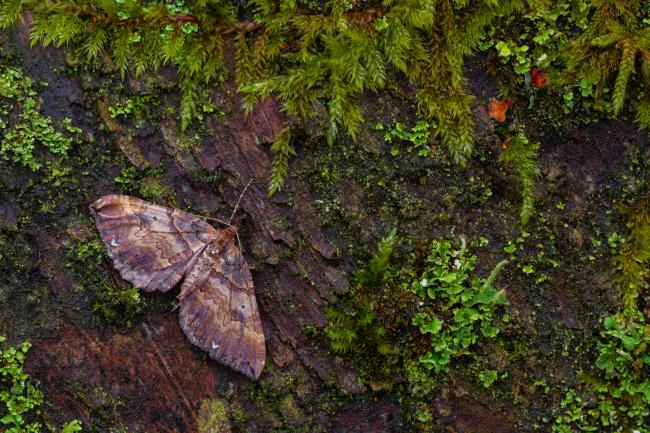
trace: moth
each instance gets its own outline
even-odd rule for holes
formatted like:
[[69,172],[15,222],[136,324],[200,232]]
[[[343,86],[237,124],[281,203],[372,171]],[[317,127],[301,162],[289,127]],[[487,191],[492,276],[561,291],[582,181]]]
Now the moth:
[[259,378],[265,362],[265,342],[249,267],[235,243],[236,229],[232,226],[217,230],[198,216],[179,210],[156,205],[137,198],[123,195],[105,195],[90,205],[100,236],[115,267],[123,278],[145,292],[167,292],[183,280],[178,297],[180,325],[190,342],[208,352],[211,358],[253,379]]

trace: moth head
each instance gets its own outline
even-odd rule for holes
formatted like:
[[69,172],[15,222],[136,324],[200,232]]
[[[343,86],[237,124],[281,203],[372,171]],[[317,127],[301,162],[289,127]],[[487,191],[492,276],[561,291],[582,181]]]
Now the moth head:
[[228,225],[224,230],[225,234],[234,238],[235,237],[237,232],[238,232],[238,227],[235,225]]
[[222,244],[226,244],[237,239],[238,227],[230,224],[225,227],[217,230],[218,231],[217,242]]

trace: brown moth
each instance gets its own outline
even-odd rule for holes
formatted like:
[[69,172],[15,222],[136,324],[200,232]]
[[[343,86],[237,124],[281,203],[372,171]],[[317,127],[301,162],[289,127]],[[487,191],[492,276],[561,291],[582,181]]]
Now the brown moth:
[[207,351],[212,358],[254,379],[259,378],[265,362],[265,343],[250,271],[244,258],[235,243],[236,232],[233,226],[218,230],[199,217],[179,210],[156,205],[136,198],[122,195],[106,195],[90,205],[100,235],[115,266],[122,278],[146,292],[167,292],[184,278],[178,298],[180,302],[180,325],[190,341],[197,346]]

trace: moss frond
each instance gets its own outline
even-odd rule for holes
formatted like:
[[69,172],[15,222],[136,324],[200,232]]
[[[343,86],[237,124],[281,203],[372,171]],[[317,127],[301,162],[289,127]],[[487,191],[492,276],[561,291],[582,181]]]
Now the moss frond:
[[534,211],[534,204],[535,200],[534,193],[534,178],[540,175],[540,171],[536,163],[537,154],[539,147],[539,143],[530,143],[528,139],[522,133],[518,133],[512,140],[509,147],[500,154],[499,160],[504,163],[509,164],[515,171],[520,182],[522,193],[522,201],[520,215],[520,223],[523,227],[527,224]]
[[287,178],[289,169],[289,161],[291,157],[295,156],[295,151],[291,145],[291,131],[288,126],[278,133],[276,139],[272,145],[271,150],[274,156],[271,169],[271,177],[269,185],[269,195],[271,196],[283,188]]
[[355,276],[355,279],[358,284],[364,287],[370,288],[377,287],[382,281],[390,266],[390,259],[397,241],[396,228],[393,228],[383,240],[379,244],[377,252],[371,259],[366,267],[357,272]]
[[633,72],[637,50],[636,46],[629,41],[624,41],[618,73],[615,82],[614,90],[612,99],[613,103],[613,110],[615,115],[618,115],[624,104],[628,80],[630,76]]
[[614,260],[617,271],[617,284],[625,309],[629,311],[636,309],[636,304],[640,293],[649,287],[650,243],[650,199],[646,196],[640,199],[632,208],[624,207],[623,212],[627,215],[628,221],[627,226],[629,231],[625,239],[623,250]]
[[636,120],[639,125],[640,129],[650,129],[650,96],[646,95],[647,96],[643,97],[639,104],[636,108]]

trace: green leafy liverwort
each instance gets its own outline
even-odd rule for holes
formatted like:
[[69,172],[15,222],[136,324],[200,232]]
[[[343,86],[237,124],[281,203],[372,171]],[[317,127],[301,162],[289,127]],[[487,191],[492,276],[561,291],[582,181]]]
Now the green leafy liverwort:
[[460,250],[454,249],[450,241],[433,241],[431,253],[426,260],[426,268],[419,279],[412,283],[411,289],[421,299],[420,310],[412,320],[413,325],[419,327],[421,333],[431,335],[431,349],[419,358],[420,362],[437,373],[448,371],[448,365],[452,359],[470,353],[470,349],[477,341],[480,335],[489,338],[494,338],[500,330],[494,325],[494,312],[497,307],[508,303],[505,291],[493,289],[492,284],[507,261],[503,260],[496,266],[486,280],[472,275],[477,260],[476,256],[466,257],[464,241]]
[[0,73],[0,133],[3,137],[0,141],[0,154],[3,158],[27,167],[34,171],[38,170],[42,165],[37,159],[35,153],[39,144],[45,147],[50,153],[63,157],[67,155],[74,141],[74,136],[82,132],[79,128],[73,126],[71,120],[67,118],[63,119],[58,128],[50,117],[44,116],[38,111],[38,97],[36,92],[33,88],[31,79],[23,76],[22,72],[15,68],[1,68]]
[[617,313],[613,316],[608,316],[603,320],[604,327],[597,348],[598,356],[596,362],[597,371],[592,374],[583,374],[583,380],[589,385],[592,402],[586,401],[573,390],[568,390],[562,405],[563,411],[556,419],[553,429],[553,433],[569,433],[575,431],[597,431],[599,425],[611,432],[629,432],[650,433],[647,420],[650,415],[650,356],[648,349],[650,342],[650,326],[639,311],[634,314]]
[[[37,420],[40,416],[40,407],[43,402],[43,394],[31,381],[29,375],[24,372],[23,368],[27,353],[31,347],[30,343],[25,341],[16,346],[3,347],[7,338],[0,335],[0,430],[5,433],[40,433],[43,425]],[[81,423],[77,420],[73,420],[62,427],[61,433],[73,433],[81,431]]]

